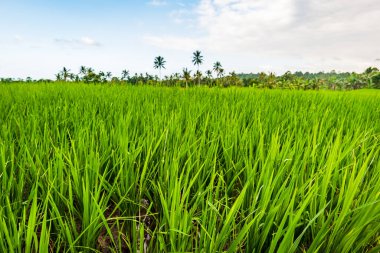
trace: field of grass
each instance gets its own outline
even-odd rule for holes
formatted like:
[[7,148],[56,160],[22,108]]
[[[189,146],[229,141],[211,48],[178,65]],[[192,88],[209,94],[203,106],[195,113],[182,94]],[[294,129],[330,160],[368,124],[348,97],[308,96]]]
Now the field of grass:
[[27,85],[20,84],[0,85],[0,252],[280,252],[380,252],[380,91],[365,90],[348,92],[259,90],[247,89],[123,87],[67,84]]

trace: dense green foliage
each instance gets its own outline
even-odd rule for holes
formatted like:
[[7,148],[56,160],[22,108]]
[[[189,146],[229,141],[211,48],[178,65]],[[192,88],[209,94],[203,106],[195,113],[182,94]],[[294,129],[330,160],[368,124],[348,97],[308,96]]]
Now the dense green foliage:
[[320,91],[287,91],[246,89],[170,88],[59,84],[0,84],[0,188],[0,252],[111,252],[110,247],[116,252],[273,252],[380,252],[380,92],[373,90],[342,92]]
[[[203,73],[199,70],[199,66],[203,63],[203,57],[200,51],[195,51],[193,57],[193,63],[198,69],[194,71],[184,67],[182,73],[175,73],[168,76],[161,77],[161,70],[165,68],[166,60],[161,56],[156,57],[154,61],[154,68],[159,70],[159,77],[147,73],[130,75],[129,71],[123,70],[120,77],[113,76],[111,72],[96,71],[92,68],[80,67],[79,73],[75,74],[65,67],[56,75],[56,82],[80,82],[90,84],[135,85],[134,86],[148,85],[155,86],[180,87],[202,86],[215,87],[232,87],[230,86],[281,89],[314,90],[324,89],[335,90],[349,90],[375,88],[380,90],[380,73],[378,69],[373,67],[369,67],[362,73],[336,73],[335,71],[327,72],[311,73],[307,72],[303,73],[299,71],[292,73],[288,71],[282,75],[276,75],[275,73],[237,74],[233,72],[226,74],[220,62],[215,62],[213,66],[213,70],[208,70]],[[45,79],[35,80],[28,78],[25,80],[15,80],[11,78],[0,78],[0,82],[5,83],[19,82],[34,83],[51,83],[54,81]]]

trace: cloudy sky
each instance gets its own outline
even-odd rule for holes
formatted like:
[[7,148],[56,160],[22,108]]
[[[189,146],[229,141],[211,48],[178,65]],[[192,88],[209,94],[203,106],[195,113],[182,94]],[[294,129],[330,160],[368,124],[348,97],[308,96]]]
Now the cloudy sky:
[[184,67],[192,68],[192,51],[201,50],[205,60],[201,70],[211,69],[214,61],[220,61],[227,72],[234,70],[240,72],[273,71],[280,74],[288,70],[317,71],[362,71],[369,66],[380,66],[380,0],[374,0],[200,0],[182,1],[160,0],[64,0],[0,0],[0,77],[16,77],[51,78],[64,66],[77,73],[81,65],[90,66],[98,70],[111,71],[118,76],[124,68],[133,72],[148,72],[154,74],[153,61],[155,56],[162,55],[167,61],[166,69],[163,74],[178,72]]

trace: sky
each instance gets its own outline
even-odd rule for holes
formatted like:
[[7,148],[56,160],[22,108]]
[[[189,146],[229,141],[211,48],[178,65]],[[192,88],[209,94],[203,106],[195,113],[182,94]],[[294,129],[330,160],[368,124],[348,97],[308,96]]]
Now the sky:
[[380,0],[197,0],[183,1],[161,0],[13,0],[0,0],[0,77],[25,78],[29,76],[35,79],[44,78],[53,78],[64,66],[77,74],[81,65],[104,71],[110,71],[116,76],[120,76],[122,70],[126,69],[132,73],[139,72],[157,74],[153,66],[154,57],[161,55],[166,59],[166,69],[162,71],[162,75],[169,75],[174,72],[181,72],[182,68],[196,69],[192,64],[192,53],[199,49],[204,57],[204,62],[201,66],[202,71],[212,69],[213,62],[220,61],[226,72],[273,72],[280,74],[286,71],[354,71],[361,72],[369,66],[380,67]]

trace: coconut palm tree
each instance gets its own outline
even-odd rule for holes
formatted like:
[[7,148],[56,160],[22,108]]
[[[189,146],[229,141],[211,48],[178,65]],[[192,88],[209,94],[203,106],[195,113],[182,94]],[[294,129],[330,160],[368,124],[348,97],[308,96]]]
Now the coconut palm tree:
[[220,67],[219,72],[218,74],[219,78],[224,76],[224,73],[225,71],[222,67],[221,69]]
[[112,81],[111,80],[112,76],[112,72],[109,72],[109,71],[105,73],[104,82]]
[[214,63],[213,68],[213,69],[216,73],[219,78],[221,74],[222,69],[223,71],[221,63],[218,61]]
[[83,81],[84,80],[87,73],[87,68],[84,66],[80,66],[78,76],[77,74],[78,78],[78,79]]
[[194,73],[194,77],[198,80],[198,84],[200,87],[200,81],[202,77],[202,72],[198,70],[197,70],[195,74]]
[[124,69],[125,70],[122,70],[121,76],[121,80],[125,81],[126,80],[129,78],[129,71]]
[[76,75],[72,73],[69,73],[68,79],[69,77],[70,81],[74,81],[75,79],[75,77]]
[[59,73],[54,76],[56,76],[56,80],[59,81],[63,80],[62,79],[61,73]]
[[61,72],[61,76],[62,75],[64,81],[65,81],[66,83],[67,79],[69,79],[71,75],[70,70],[65,67],[64,66]]
[[189,70],[186,68],[183,69],[183,74],[182,76],[185,81],[186,87],[186,88],[188,87],[188,83],[191,79],[191,70]]
[[94,71],[95,71],[95,70],[89,67],[90,68],[85,68],[84,66],[82,70],[82,66],[81,68],[81,71],[83,71],[83,75],[82,79],[85,83],[94,82],[94,84],[97,80],[98,75],[96,75]]
[[212,81],[212,71],[210,70],[208,70],[205,72],[207,85],[209,86]]
[[212,77],[212,71],[210,70],[208,70],[206,72],[205,71],[206,77],[211,79]]
[[165,66],[166,62],[165,59],[161,56],[157,56],[154,60],[154,67],[155,69],[159,69],[159,73],[160,79],[161,81],[161,69],[164,68],[165,70]]
[[[199,67],[203,62],[203,56],[202,56],[200,51],[198,50],[193,53],[193,58],[192,60],[193,64],[197,66],[197,71],[198,69],[197,73],[200,73],[199,68]],[[198,85],[200,85],[200,78],[198,78]]]
[[80,80],[80,79],[79,75],[73,75],[73,81],[74,79],[77,84]]
[[87,71],[87,68],[84,66],[80,66],[79,74],[81,74],[85,75]]

